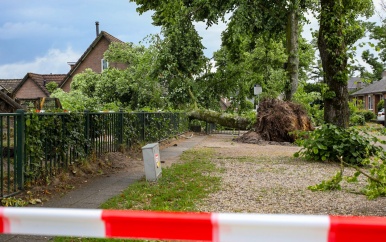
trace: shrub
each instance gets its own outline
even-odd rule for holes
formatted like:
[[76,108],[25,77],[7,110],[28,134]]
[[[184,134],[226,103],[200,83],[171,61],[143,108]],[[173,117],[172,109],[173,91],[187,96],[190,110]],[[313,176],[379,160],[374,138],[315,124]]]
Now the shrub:
[[363,110],[358,113],[364,116],[366,122],[372,120],[376,118],[376,115],[371,111],[367,110]]
[[382,99],[379,103],[378,101],[377,107],[377,109],[378,113],[383,107],[384,109],[384,100]]
[[364,116],[360,114],[355,114],[350,116],[350,120],[349,121],[351,126],[361,125],[365,125],[366,121]]
[[323,125],[321,128],[310,132],[300,132],[298,135],[299,139],[295,142],[303,147],[300,151],[295,153],[295,157],[302,156],[309,160],[324,161],[329,161],[340,162],[339,157],[342,157],[343,162],[353,165],[363,165],[368,163],[371,156],[379,156],[384,157],[384,152],[382,147],[374,145],[374,142],[380,141],[377,138],[369,135],[364,132],[359,133],[359,130],[352,127],[347,129],[337,127],[331,124]]

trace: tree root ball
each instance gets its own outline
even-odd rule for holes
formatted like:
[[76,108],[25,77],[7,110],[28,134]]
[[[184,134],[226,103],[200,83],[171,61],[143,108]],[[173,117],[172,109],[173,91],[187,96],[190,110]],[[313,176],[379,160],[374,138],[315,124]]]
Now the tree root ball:
[[[257,116],[256,133],[260,136],[262,140],[268,141],[281,142],[289,142],[293,143],[296,139],[295,135],[290,132],[297,131],[308,131],[315,130],[311,123],[311,121],[303,107],[300,105],[292,102],[275,99],[264,99],[260,104]],[[240,138],[240,141],[244,143],[243,138]],[[252,134],[247,134],[250,136]]]

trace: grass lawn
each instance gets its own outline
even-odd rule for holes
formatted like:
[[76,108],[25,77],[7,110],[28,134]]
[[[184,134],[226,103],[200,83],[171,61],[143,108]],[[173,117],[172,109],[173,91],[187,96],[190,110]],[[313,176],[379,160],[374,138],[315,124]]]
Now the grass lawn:
[[[220,185],[221,179],[220,177],[211,176],[211,174],[219,169],[210,161],[214,153],[211,149],[194,149],[184,152],[180,159],[181,162],[174,164],[171,167],[162,169],[162,177],[156,182],[146,182],[144,179],[130,186],[124,191],[101,205],[101,209],[138,210],[167,211],[196,211],[195,204],[205,197],[209,194],[218,190]],[[144,241],[142,240],[93,239],[79,238],[71,238],[57,237],[54,241],[116,241]]]

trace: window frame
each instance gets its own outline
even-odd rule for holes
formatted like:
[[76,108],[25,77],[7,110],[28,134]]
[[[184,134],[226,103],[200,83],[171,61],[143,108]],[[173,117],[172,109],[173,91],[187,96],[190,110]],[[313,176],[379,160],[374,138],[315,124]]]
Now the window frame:
[[109,68],[109,62],[107,60],[103,59],[101,59],[101,70],[102,72],[107,69]]

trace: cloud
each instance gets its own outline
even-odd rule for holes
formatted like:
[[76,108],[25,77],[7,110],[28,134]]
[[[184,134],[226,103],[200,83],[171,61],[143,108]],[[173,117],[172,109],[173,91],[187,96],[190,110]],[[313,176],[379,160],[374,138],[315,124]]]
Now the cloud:
[[76,31],[70,28],[61,28],[52,26],[48,24],[44,24],[37,22],[33,21],[31,22],[7,22],[0,26],[0,39],[10,39],[38,37],[39,38],[44,38],[53,36],[60,37],[60,36],[77,35]]
[[77,53],[70,47],[64,50],[56,49],[51,49],[43,56],[35,58],[35,60],[31,62],[22,62],[14,63],[10,64],[0,65],[0,79],[21,79],[29,72],[41,74],[51,74],[49,73],[58,74],[66,74],[69,70],[69,65],[66,63],[76,60],[78,60],[82,53]]

